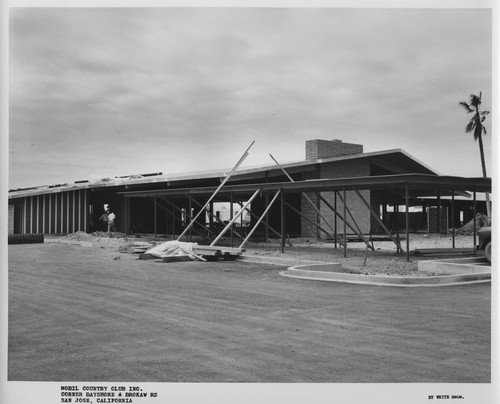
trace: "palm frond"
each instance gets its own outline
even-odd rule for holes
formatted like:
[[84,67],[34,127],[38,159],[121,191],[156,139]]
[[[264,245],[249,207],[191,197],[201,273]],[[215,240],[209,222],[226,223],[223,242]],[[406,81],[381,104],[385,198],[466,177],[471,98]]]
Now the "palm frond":
[[472,132],[475,128],[476,125],[474,120],[472,120],[467,124],[466,129],[466,133],[468,133]]
[[465,109],[468,113],[471,113],[475,111],[467,104],[468,103],[461,101],[463,102],[459,102],[459,106],[460,106]]
[[487,115],[491,112],[489,111],[481,111],[480,114],[483,115]]
[[476,96],[478,95],[471,94],[470,97],[470,105],[473,107],[479,107],[479,106],[481,103],[481,97]]

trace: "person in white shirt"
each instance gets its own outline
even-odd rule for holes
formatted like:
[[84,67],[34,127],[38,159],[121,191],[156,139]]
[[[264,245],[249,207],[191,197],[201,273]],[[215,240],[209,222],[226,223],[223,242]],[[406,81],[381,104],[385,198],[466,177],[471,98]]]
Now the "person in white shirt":
[[110,209],[108,215],[108,232],[115,231],[116,231],[115,223],[116,217],[115,213]]

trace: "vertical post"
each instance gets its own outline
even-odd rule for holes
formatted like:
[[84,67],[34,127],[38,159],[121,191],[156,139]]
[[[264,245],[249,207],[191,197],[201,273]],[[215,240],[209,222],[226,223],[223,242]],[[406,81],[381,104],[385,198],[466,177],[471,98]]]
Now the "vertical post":
[[[252,146],[255,142],[254,140],[247,149],[244,154],[237,163],[232,170],[224,179],[208,200],[206,204],[207,205],[214,199],[216,195],[229,179],[234,173],[249,154],[248,151]],[[191,226],[191,222],[190,225],[183,230],[179,236],[177,240],[179,241],[185,234]],[[193,221],[192,222],[192,223],[196,221],[198,217],[205,209],[203,209],[195,216]]]
[[[232,191],[230,194],[230,220],[231,222],[234,216],[233,196],[233,195]],[[235,246],[233,244],[234,240],[233,239],[234,235],[233,226],[231,226],[231,247]]]
[[[58,193],[54,194],[54,203],[55,207],[54,222],[54,233],[58,234],[57,233],[58,227],[57,228],[58,221],[60,218],[60,216],[58,214],[58,199],[57,197]],[[26,218],[26,197],[24,200],[24,221]],[[25,230],[26,232],[26,229],[27,228],[23,227]]]
[[266,206],[265,210],[262,215],[257,221],[246,237],[242,242],[239,247],[241,249],[246,243],[250,238],[261,222],[264,217],[265,217],[269,210],[276,200],[279,195],[280,191],[278,191],[273,198],[270,203]]
[[316,196],[316,221],[315,219],[316,225],[316,239],[320,239],[320,237],[321,237],[319,228],[321,225],[321,217],[320,215],[321,203],[320,199]]
[[70,233],[70,229],[69,225],[70,221],[70,216],[69,211],[70,205],[69,198],[70,192],[66,192],[66,216],[67,220],[66,225],[66,233]]
[[406,237],[406,254],[407,262],[411,261],[410,260],[409,241],[409,185],[407,182],[405,185],[405,207]]
[[[189,217],[189,224],[193,221],[192,216],[192,197],[190,194],[189,199],[189,207],[188,205],[189,212],[186,216],[186,221],[187,221]],[[189,228],[189,241],[192,242],[192,226],[190,225]],[[195,216],[198,217],[199,215]]]
[[420,220],[423,220],[426,224],[427,222],[427,232],[428,230],[428,226],[427,213],[427,209],[426,205],[425,200],[422,200],[422,215]]
[[[46,195],[42,195],[42,229],[42,233],[46,233],[45,226],[45,212],[46,208],[45,203]],[[80,193],[80,191],[77,192]],[[78,230],[80,230],[79,228]]]
[[[266,213],[265,218],[265,232],[264,241],[267,243],[269,240],[269,217],[268,213]],[[267,192],[265,194],[265,205],[268,206],[269,204],[269,196]],[[270,182],[269,181],[269,171],[266,171],[266,183]]]
[[347,228],[346,221],[347,220],[346,213],[346,205],[347,201],[346,196],[346,189],[347,188],[343,187],[343,228],[344,244],[343,253],[344,258],[348,257],[347,256],[347,245],[346,226]]
[[154,200],[154,239],[156,242],[157,238],[157,218],[157,200],[155,195]]
[[398,255],[401,251],[399,247],[400,243],[399,223],[399,199],[398,201],[399,196],[399,192],[398,191],[394,201],[394,209],[395,225],[396,231],[397,249],[397,253]]
[[[320,198],[316,197],[316,239],[320,239],[321,235],[319,227],[320,227],[322,223],[321,222],[321,203]],[[321,178],[321,166],[320,164],[316,164],[316,178],[319,179]],[[326,224],[330,227],[331,227],[328,223],[324,223]]]
[[437,223],[438,233],[440,236],[441,232],[441,201],[440,192],[438,189],[437,194]]
[[387,216],[387,207],[385,195],[385,191],[382,191],[382,217],[381,219],[384,223]]
[[[337,215],[334,215],[334,248],[337,249]],[[337,191],[334,191],[334,208],[337,213]]]
[[478,256],[477,255],[476,246],[476,236],[477,232],[476,223],[477,207],[476,192],[474,189],[473,196],[473,245],[474,257]]
[[452,191],[451,213],[452,219],[451,217],[452,231],[452,247],[454,250],[455,246],[455,230],[454,221],[455,215],[454,208],[455,194],[453,189]]
[[215,246],[216,244],[231,227],[238,218],[239,218],[241,222],[241,218],[244,212],[251,203],[259,193],[260,191],[258,188],[251,197],[245,203],[236,215],[226,226],[212,242],[209,246]]
[[214,212],[214,204],[212,201],[209,205],[209,215],[208,213],[209,219],[209,226],[210,232],[207,232],[207,236],[208,235],[213,231],[214,227],[214,216],[213,218]]
[[124,199],[125,211],[124,223],[125,229],[125,239],[128,240],[128,214],[129,198],[125,197]]
[[286,231],[285,216],[284,212],[285,208],[285,195],[282,188],[281,190],[280,188],[281,198],[281,252],[284,253],[285,243],[285,233]]
[[176,220],[175,203],[175,198],[172,203],[172,238],[175,239],[175,230]]
[[166,207],[165,209],[165,233],[166,237],[168,234],[169,218],[169,213]]

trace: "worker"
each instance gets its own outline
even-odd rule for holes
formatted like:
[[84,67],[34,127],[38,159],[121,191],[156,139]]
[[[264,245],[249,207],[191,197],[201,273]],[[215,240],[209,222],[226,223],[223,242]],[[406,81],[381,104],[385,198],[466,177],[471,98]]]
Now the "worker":
[[108,220],[108,210],[105,209],[103,214],[100,216],[99,220],[103,221],[103,230],[105,231],[109,231]]
[[108,219],[108,232],[114,231],[116,232],[115,222],[116,218],[116,216],[114,212],[110,209],[109,208]]

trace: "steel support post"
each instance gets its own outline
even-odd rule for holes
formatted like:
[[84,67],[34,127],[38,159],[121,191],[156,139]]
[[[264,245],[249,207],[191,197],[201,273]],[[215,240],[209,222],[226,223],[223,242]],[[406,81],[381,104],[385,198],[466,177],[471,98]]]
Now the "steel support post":
[[[230,196],[230,221],[232,220],[234,215],[233,198],[233,194],[231,191]],[[234,226],[231,226],[231,247],[233,247],[233,240],[235,231],[234,230]],[[239,234],[238,235],[239,237]]]
[[282,189],[280,189],[281,201],[281,252],[284,253],[285,243],[285,233],[286,229],[285,216],[285,197],[284,193]]
[[456,191],[452,190],[452,196],[451,209],[451,213],[452,219],[451,217],[452,231],[452,247],[454,250],[455,246],[455,233],[454,218],[455,210],[454,212],[455,196],[455,192]]
[[396,229],[397,250],[397,253],[402,253],[402,248],[401,250],[400,245],[401,239],[400,241],[399,222],[399,192],[397,192],[397,193],[394,204],[395,221]]
[[245,204],[244,206],[226,226],[216,238],[210,245],[210,246],[214,246],[222,237],[233,224],[243,213],[245,209],[253,200],[260,193],[260,189],[258,189]]
[[438,235],[441,235],[441,197],[439,189],[437,192],[437,221]]
[[[193,222],[192,217],[192,197],[193,196],[189,195],[189,201],[188,208],[189,212],[186,216],[186,221],[189,217],[189,241],[192,242],[192,227],[191,223]],[[200,212],[201,214],[201,209]],[[198,218],[198,215],[197,216]]]
[[347,256],[347,240],[346,229],[347,225],[346,220],[346,202],[345,204],[346,198],[346,189],[344,186],[343,191],[343,201],[344,199],[343,208],[343,239],[344,237],[343,254],[344,258],[348,257]]
[[[160,198],[168,205],[171,206],[173,210],[172,214],[174,219],[173,220],[174,224],[175,222],[175,211],[182,212],[182,209],[177,207],[173,202],[171,202],[163,197]],[[206,231],[211,235],[215,236],[215,233],[208,229],[204,226],[199,223],[197,224],[202,227],[203,227],[204,231]],[[198,235],[205,236],[203,233],[198,231],[193,228],[193,229]],[[192,217],[186,211],[186,219],[191,219]],[[159,206],[166,211],[168,210],[160,204],[157,205]]]
[[[268,225],[267,227],[270,231],[276,235],[276,236],[281,237],[281,236],[280,232],[279,232],[272,227],[273,226]],[[260,218],[257,215],[247,208],[246,207],[242,207],[243,210],[247,210],[251,216],[252,218],[256,219]],[[243,206],[241,202],[238,202],[240,206]]]
[[[176,219],[175,212],[176,208],[175,206],[175,202],[171,202],[172,208],[172,238],[175,239],[175,231]],[[165,201],[168,203],[168,202],[166,199]]]
[[165,209],[166,214],[165,215],[165,234],[167,237],[168,232],[169,222],[169,213],[167,209]]
[[[316,212],[318,216],[322,218],[325,222],[327,226],[331,228],[331,230],[334,230],[330,223],[327,220],[321,212],[318,198],[315,204],[308,196],[305,192],[301,192],[301,194],[311,205]],[[291,182],[295,182],[293,179],[271,154],[270,155],[270,156],[276,164],[282,171],[289,180]],[[319,233],[317,229],[317,235],[319,238]],[[319,193],[316,193],[317,196],[319,196]],[[322,198],[321,196],[322,200],[325,200]],[[318,226],[317,223],[316,226]]]
[[410,260],[410,253],[409,226],[409,184],[405,184],[405,216],[406,238],[406,257],[408,263]]
[[[211,206],[207,211],[211,220],[211,227],[209,227],[209,229],[206,229],[208,234],[211,235],[215,235],[215,234],[211,229],[213,229],[213,220],[215,219],[216,222],[220,224],[225,225],[225,223],[213,213],[213,202],[209,205]],[[205,209],[206,209],[206,205],[202,204],[195,199],[193,197],[192,202],[200,208]],[[244,238],[238,233],[232,229],[231,229],[234,234],[235,234],[242,239]],[[231,218],[232,216],[232,209],[230,206]],[[231,200],[232,202],[232,197]]]
[[130,212],[129,209],[129,205],[130,203],[129,198],[125,198],[124,203],[125,201],[125,236],[126,240],[128,240],[129,230],[129,216]]
[[297,209],[287,202],[285,202],[285,205],[294,212],[296,213],[310,223],[318,228],[318,230],[319,230],[325,233],[326,235],[331,236],[331,233],[330,233],[326,230],[320,226],[316,224],[313,220],[309,218]]
[[[340,218],[341,220],[345,222],[344,219],[340,213],[322,196],[318,194],[318,195],[320,199],[334,214],[336,218]],[[346,222],[346,226],[353,231],[353,233],[357,234],[367,245],[369,243],[364,238],[362,234],[357,233],[356,229],[349,223]],[[341,236],[339,240],[339,244],[344,245],[345,240],[341,240],[342,238]],[[335,229],[330,226],[328,227],[331,227],[335,234]],[[340,193],[339,194],[339,198],[341,198]],[[336,236],[338,236],[338,232],[337,231]]]
[[156,242],[157,238],[157,218],[157,200],[155,195],[154,200],[154,239]]
[[476,225],[477,205],[476,192],[474,189],[473,196],[473,245],[474,257],[478,256],[477,255],[476,244],[476,240],[477,230]]
[[[209,206],[210,202],[214,199],[216,195],[229,179],[249,154],[248,152],[249,150],[255,142],[254,140],[250,145],[237,163],[232,170],[224,179],[219,186],[214,192],[209,199],[205,205]],[[176,240],[180,240],[181,237],[187,233],[189,227],[190,228],[191,223],[179,236]],[[201,214],[203,210],[199,210],[201,211],[195,217],[193,221],[191,222],[193,223],[197,220],[199,215]]]
[[265,210],[261,216],[251,230],[247,236],[243,241],[239,247],[240,248],[242,248],[250,238],[251,236],[257,228],[260,223],[266,216],[269,210],[276,200],[280,193],[280,189],[275,195],[271,201],[267,206]]
[[[370,212],[373,217],[387,234],[396,245],[399,249],[398,251],[404,252],[398,239],[394,238],[394,237],[389,230],[381,220],[379,216],[375,213],[369,204],[365,199],[360,193],[357,189],[353,189],[360,199],[364,205],[368,208]],[[397,222],[397,215],[396,218],[396,228],[398,227]]]
[[[267,243],[269,240],[269,216],[270,215],[266,214],[264,223],[265,225],[265,230],[264,241]],[[267,192],[265,194],[265,203],[267,207],[269,203],[269,196]],[[266,171],[266,183],[270,182],[269,181],[269,171]]]
[[[374,249],[373,245],[370,245],[368,241],[364,238],[363,234],[350,210],[347,206],[347,205],[346,201],[341,199],[341,200],[344,204],[346,208],[346,210],[350,217],[353,223],[356,228],[355,233],[364,241],[367,246],[373,250],[375,250]],[[356,231],[357,229],[357,233]]]
[[[334,248],[337,249],[337,215],[334,215]],[[337,210],[337,191],[334,191],[334,207],[335,213]]]

